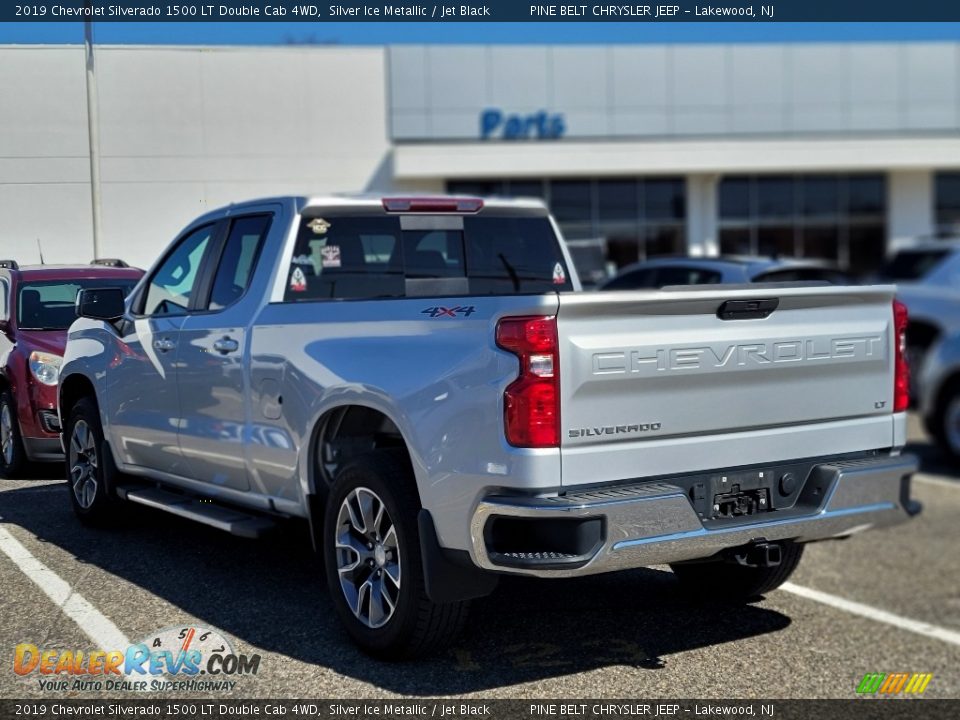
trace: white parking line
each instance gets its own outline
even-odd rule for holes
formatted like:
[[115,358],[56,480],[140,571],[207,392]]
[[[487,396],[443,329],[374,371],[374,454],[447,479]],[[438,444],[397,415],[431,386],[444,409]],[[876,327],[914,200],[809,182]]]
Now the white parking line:
[[911,632],[955,645],[960,646],[960,632],[898,615],[887,611],[817,590],[787,582],[779,588],[788,592],[862,617],[881,622]]
[[69,584],[35,557],[5,528],[0,525],[0,550],[11,559],[24,574],[32,581],[69,617],[73,620],[94,644],[98,648],[106,651],[115,650],[124,650],[130,645],[129,641],[114,623],[101,613],[81,595],[73,590]]
[[0,487],[0,492],[15,492],[19,493],[34,492],[58,490],[62,490],[65,485],[61,482],[56,483],[40,484],[33,486],[22,486]]

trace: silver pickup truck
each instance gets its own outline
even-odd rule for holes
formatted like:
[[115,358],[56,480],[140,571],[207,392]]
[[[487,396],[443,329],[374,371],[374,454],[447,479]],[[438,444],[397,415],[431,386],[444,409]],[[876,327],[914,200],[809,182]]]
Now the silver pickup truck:
[[143,504],[247,537],[259,536],[282,518],[305,518],[322,557],[334,607],[354,640],[370,654],[396,658],[425,653],[448,641],[464,623],[468,602],[491,592],[502,574],[566,578],[666,563],[696,593],[749,597],[777,588],[797,566],[804,544],[898,523],[919,512],[908,485],[916,461],[903,454],[908,381],[902,343],[906,318],[890,286],[844,287],[815,284],[680,287],[609,293],[583,293],[553,220],[540,202],[447,197],[281,197],[239,204],[204,215],[185,229],[125,301],[120,289],[87,289],[80,294],[60,376],[59,401],[72,504],[80,520],[96,524],[115,519],[120,501]]

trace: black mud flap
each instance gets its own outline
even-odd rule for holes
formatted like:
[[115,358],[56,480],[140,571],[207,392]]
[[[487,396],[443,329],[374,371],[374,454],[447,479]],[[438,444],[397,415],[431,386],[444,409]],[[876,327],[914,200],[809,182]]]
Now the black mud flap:
[[[473,565],[467,553],[447,550],[440,546],[432,516],[427,510],[422,509],[418,516],[418,524],[426,590],[428,597],[435,603],[449,603],[483,597],[491,594],[498,584],[499,576],[495,573],[482,570]],[[455,557],[462,554],[462,558]]]

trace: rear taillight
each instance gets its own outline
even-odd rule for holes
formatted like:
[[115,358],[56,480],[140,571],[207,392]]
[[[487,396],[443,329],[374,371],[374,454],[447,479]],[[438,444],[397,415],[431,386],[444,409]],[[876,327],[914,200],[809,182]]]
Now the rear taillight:
[[894,398],[894,412],[907,411],[909,404],[909,368],[906,355],[906,333],[908,321],[908,312],[906,306],[898,300],[893,300],[893,306],[895,353]]
[[498,346],[515,354],[520,360],[520,376],[506,388],[504,395],[506,440],[513,446],[534,448],[559,447],[559,364],[556,317],[512,317],[502,319],[497,325],[496,340]]

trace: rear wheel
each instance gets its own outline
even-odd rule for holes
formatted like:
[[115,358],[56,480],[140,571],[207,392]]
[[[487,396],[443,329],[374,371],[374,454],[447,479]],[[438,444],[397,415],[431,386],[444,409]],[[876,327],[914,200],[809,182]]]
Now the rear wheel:
[[747,600],[774,590],[787,581],[800,562],[803,552],[803,544],[791,543],[782,544],[780,564],[772,567],[748,567],[720,560],[673,564],[671,568],[685,589],[699,597],[707,597],[724,600]]
[[323,552],[327,583],[336,612],[353,640],[368,654],[387,659],[399,659],[425,655],[450,642],[463,627],[468,609],[467,602],[438,604],[430,600],[425,588],[417,522],[420,505],[409,463],[400,452],[378,451],[356,458],[343,466],[331,487],[325,510]]
[[112,491],[115,471],[106,454],[110,451],[105,442],[97,406],[91,398],[82,398],[70,410],[65,427],[67,480],[72,505],[75,513],[82,522],[92,525],[104,525],[116,520],[115,506],[116,501]]
[[928,421],[928,427],[941,450],[955,463],[960,463],[960,381],[954,380],[945,386],[938,396],[932,415]]
[[9,389],[5,389],[0,395],[0,477],[12,479],[21,475],[26,468],[27,464],[26,454],[21,437],[16,408],[12,394]]

